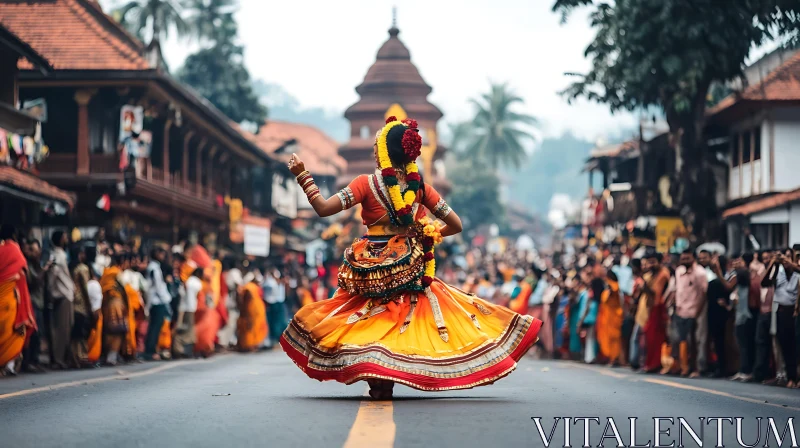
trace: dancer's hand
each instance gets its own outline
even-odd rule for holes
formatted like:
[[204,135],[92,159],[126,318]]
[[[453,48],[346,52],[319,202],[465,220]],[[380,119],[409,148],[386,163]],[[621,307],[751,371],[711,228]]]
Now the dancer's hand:
[[305,169],[304,162],[302,162],[295,152],[293,153],[291,158],[288,164],[288,167],[292,174],[296,176],[300,175]]

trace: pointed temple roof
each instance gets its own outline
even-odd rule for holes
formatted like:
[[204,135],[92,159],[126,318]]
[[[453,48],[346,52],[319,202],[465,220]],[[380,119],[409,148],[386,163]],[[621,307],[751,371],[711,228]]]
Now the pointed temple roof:
[[356,89],[360,96],[360,100],[348,108],[344,116],[349,119],[355,114],[369,114],[376,113],[382,115],[393,103],[400,103],[410,116],[418,117],[424,115],[431,119],[436,120],[442,117],[442,112],[427,100],[427,96],[433,89],[424,81],[417,68],[411,61],[410,53],[408,49],[398,36],[400,31],[394,22],[388,32],[390,37],[379,49],[375,63],[370,67],[363,81]]

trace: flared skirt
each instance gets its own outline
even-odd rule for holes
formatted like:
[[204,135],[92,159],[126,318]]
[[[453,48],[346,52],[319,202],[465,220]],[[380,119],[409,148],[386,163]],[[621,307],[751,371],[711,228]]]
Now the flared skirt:
[[292,360],[310,377],[321,381],[332,380],[348,384],[372,378],[391,380],[420,390],[433,391],[464,389],[490,384],[512,372],[520,359],[536,342],[542,323],[539,319],[515,313],[507,308],[496,305],[441,282],[437,279],[426,292],[403,294],[389,301],[381,298],[371,299],[339,290],[331,299],[310,304],[300,309],[280,339],[281,345]]

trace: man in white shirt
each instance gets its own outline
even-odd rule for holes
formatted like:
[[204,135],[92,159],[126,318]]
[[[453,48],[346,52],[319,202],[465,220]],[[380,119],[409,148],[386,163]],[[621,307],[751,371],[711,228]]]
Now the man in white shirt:
[[66,368],[74,316],[72,302],[74,298],[75,286],[69,270],[67,256],[65,249],[68,242],[67,234],[62,231],[57,231],[52,234],[51,241],[53,246],[51,258],[52,265],[48,273],[46,295],[49,299],[48,303],[50,312],[50,330],[51,362],[54,368]]
[[286,293],[286,282],[277,269],[268,269],[262,286],[264,293],[264,299],[267,305],[267,316],[269,331],[269,345],[271,346],[277,343],[284,330],[287,328],[289,322],[285,303]]
[[195,329],[195,314],[197,310],[198,298],[203,286],[201,280],[203,273],[202,269],[197,268],[185,282],[185,293],[182,297],[178,309],[178,318],[173,339],[173,358],[189,357],[193,357],[194,345],[196,340]]
[[166,257],[166,252],[162,247],[157,247],[151,251],[151,260],[147,267],[146,272],[145,279],[147,286],[147,307],[149,310],[149,321],[145,343],[145,348],[144,353],[145,359],[151,360],[156,360],[160,359],[157,353],[159,336],[165,320],[169,319],[171,312],[170,304],[172,299],[167,287],[162,270],[162,265],[165,261]]
[[773,300],[776,307],[777,338],[783,355],[788,380],[787,387],[792,388],[798,386],[797,369],[797,361],[795,324],[795,317],[798,311],[797,306],[798,289],[800,281],[800,274],[796,272],[796,266],[791,253],[788,249],[785,254],[777,254],[774,264],[778,266],[778,271],[775,286],[775,291]]

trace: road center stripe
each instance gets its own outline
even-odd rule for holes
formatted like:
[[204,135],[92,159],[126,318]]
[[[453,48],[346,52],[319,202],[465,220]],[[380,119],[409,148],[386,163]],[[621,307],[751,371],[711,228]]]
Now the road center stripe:
[[[352,426],[347,439],[344,444],[344,448],[360,448],[364,447],[373,448],[393,448],[396,430],[396,426],[393,417],[393,406],[392,401],[373,401],[369,398],[361,402],[354,422]],[[364,395],[368,396],[368,392]]]
[[164,364],[160,366],[145,370],[126,374],[125,373],[95,378],[78,380],[69,382],[60,383],[8,393],[4,394],[0,394],[0,400],[43,392],[57,390],[76,386],[100,383],[115,380],[134,378],[153,374],[194,362],[195,361],[175,361]]

